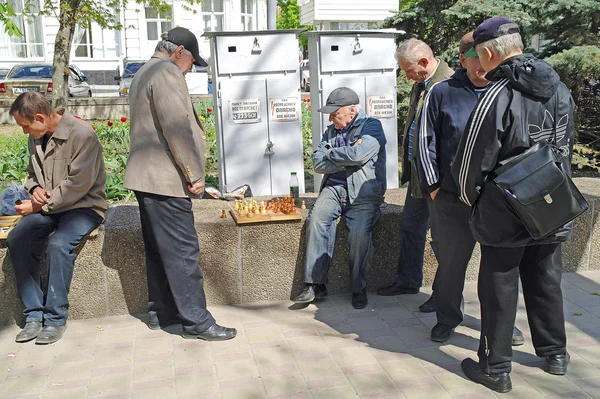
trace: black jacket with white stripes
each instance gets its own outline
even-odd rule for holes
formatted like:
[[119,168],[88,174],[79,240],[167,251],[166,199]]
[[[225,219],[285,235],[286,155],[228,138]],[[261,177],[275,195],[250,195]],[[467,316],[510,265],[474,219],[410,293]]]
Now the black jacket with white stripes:
[[461,200],[474,208],[471,217],[471,227],[477,241],[486,245],[498,247],[517,247],[558,242],[568,239],[572,230],[572,222],[541,240],[533,240],[512,210],[504,194],[493,182],[489,174],[504,160],[521,153],[530,146],[530,138],[537,142],[544,139],[553,141],[555,122],[557,131],[556,145],[561,148],[563,157],[563,168],[570,176],[574,129],[573,111],[574,103],[569,91],[549,64],[528,53],[508,58],[486,76],[493,84],[479,100],[470,117],[461,139],[452,169],[452,174],[458,187]]
[[466,69],[458,69],[451,77],[432,85],[424,101],[423,110],[419,120],[417,146],[415,153],[419,174],[419,181],[424,192],[430,193],[440,187],[445,191],[457,194],[458,190],[450,172],[450,166],[453,161],[462,135],[469,118],[471,112],[477,104],[478,96],[472,83],[466,73]]

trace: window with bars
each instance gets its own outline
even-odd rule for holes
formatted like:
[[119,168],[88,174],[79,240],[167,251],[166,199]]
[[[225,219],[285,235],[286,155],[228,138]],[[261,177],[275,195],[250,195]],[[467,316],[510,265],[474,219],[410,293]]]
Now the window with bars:
[[241,0],[241,15],[242,31],[249,31],[256,30],[256,17],[255,0]]
[[41,16],[29,17],[26,18],[23,14],[24,10],[33,15],[39,14],[40,10],[40,5],[39,1],[22,0],[8,0],[15,12],[16,16],[10,17],[24,35],[22,37],[10,36],[0,27],[0,58],[41,58],[44,56],[43,41],[43,25]]
[[206,33],[210,31],[215,32],[223,31],[224,27],[224,0],[204,0],[201,8],[202,10],[203,29]]
[[163,13],[159,13],[157,9],[153,7],[145,7],[145,12],[147,28],[147,34],[148,40],[156,41],[160,40],[162,34],[167,32],[173,28],[172,15],[167,15]]

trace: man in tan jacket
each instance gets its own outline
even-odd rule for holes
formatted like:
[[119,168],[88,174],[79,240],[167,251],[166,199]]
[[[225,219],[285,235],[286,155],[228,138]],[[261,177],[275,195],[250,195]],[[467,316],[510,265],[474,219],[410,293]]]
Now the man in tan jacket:
[[[17,123],[29,137],[29,154],[28,177],[25,187],[32,198],[14,206],[17,213],[24,216],[8,236],[7,241],[12,266],[14,270],[19,296],[25,307],[24,313],[26,320],[25,328],[16,336],[16,342],[27,342],[37,337],[36,344],[49,344],[59,340],[65,331],[68,312],[68,294],[77,255],[74,251],[84,237],[100,225],[107,207],[104,188],[106,178],[101,145],[92,127],[86,122],[76,118],[64,110],[54,110],[48,101],[40,93],[30,92],[19,95],[9,111]],[[48,270],[48,292],[45,298],[40,285],[40,263],[38,255],[51,233],[46,252],[46,263]]]
[[184,75],[193,65],[206,66],[206,62],[199,56],[197,38],[186,28],[174,28],[168,32],[158,44],[154,55],[136,74],[132,82],[129,98],[131,123],[130,140],[131,144],[125,177],[125,187],[134,191],[139,204],[143,236],[145,246],[149,299],[149,328],[156,329],[177,323],[183,323],[183,338],[197,338],[214,341],[230,339],[236,336],[236,329],[219,326],[206,308],[206,301],[203,285],[203,275],[199,265],[199,247],[190,198],[199,198],[204,190],[206,144],[202,128],[193,108]]

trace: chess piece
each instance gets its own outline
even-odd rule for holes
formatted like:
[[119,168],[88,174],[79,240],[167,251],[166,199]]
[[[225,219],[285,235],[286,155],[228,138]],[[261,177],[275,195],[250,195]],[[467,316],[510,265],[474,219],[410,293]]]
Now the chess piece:
[[305,200],[302,200],[301,209],[305,210],[306,208]]
[[226,211],[227,210],[223,209],[220,218],[225,219],[227,218]]

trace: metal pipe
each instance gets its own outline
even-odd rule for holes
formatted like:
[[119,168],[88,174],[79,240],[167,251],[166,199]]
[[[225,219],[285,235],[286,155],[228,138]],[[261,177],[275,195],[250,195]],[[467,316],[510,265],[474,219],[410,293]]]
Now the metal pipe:
[[270,30],[275,30],[277,29],[276,24],[276,18],[277,0],[267,0],[267,29]]

